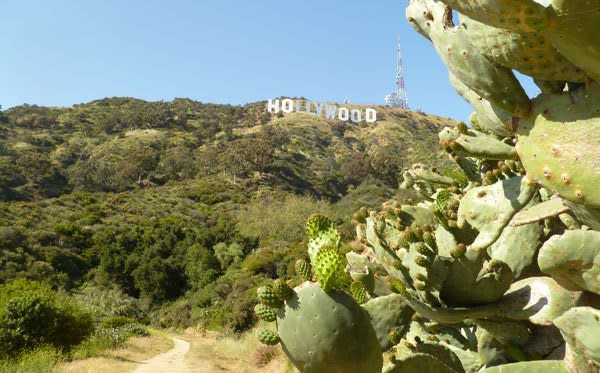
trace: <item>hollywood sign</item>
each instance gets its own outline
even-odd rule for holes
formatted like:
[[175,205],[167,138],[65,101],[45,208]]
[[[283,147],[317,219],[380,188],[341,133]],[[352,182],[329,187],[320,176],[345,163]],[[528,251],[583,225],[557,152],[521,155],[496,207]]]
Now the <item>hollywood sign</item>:
[[285,113],[300,112],[319,116],[323,115],[328,119],[333,120],[337,119],[343,121],[351,121],[355,123],[359,123],[364,119],[368,123],[374,123],[377,119],[377,113],[375,109],[367,108],[363,111],[358,109],[353,109],[345,107],[339,107],[335,105],[310,101],[286,99],[281,100],[277,99],[269,99],[267,105],[267,110],[271,113],[277,113],[281,112]]

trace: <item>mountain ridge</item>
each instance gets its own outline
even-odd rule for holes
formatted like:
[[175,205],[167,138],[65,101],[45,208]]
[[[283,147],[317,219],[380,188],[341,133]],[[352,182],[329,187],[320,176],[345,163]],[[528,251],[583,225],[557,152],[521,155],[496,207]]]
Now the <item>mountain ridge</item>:
[[[435,147],[435,142],[431,136],[442,126],[456,124],[444,118],[380,106],[371,106],[378,110],[378,122],[368,125],[332,120],[305,113],[273,114],[266,111],[266,100],[241,106],[205,104],[185,99],[178,99],[168,102],[149,102],[127,97],[96,100],[68,108],[54,108],[26,105],[12,108],[3,112],[5,125],[0,136],[0,166],[6,166],[4,175],[0,175],[3,187],[2,199],[8,200],[52,197],[78,190],[89,191],[117,191],[131,190],[141,178],[160,185],[169,180],[186,178],[185,173],[196,172],[177,161],[177,157],[193,162],[207,156],[203,151],[219,154],[228,151],[228,144],[242,145],[244,151],[249,139],[260,139],[258,145],[263,145],[263,159],[256,154],[246,154],[235,164],[236,157],[229,153],[228,161],[216,162],[234,174],[246,175],[254,171],[265,171],[274,150],[285,159],[296,159],[296,164],[306,164],[299,161],[305,151],[323,162],[327,151],[333,152],[335,161],[365,152],[373,163],[380,154],[376,148],[394,147],[385,151],[405,154],[400,158],[408,158],[402,165],[407,166],[416,161],[431,161],[431,152],[418,152],[413,147],[416,141],[427,141],[427,147]],[[340,190],[312,188],[311,193],[319,197],[335,198]],[[294,154],[283,154],[283,137],[292,136],[292,143],[284,144],[295,149]],[[447,166],[442,152],[435,150],[433,161]],[[260,133],[267,127],[275,128],[277,133]],[[125,153],[133,154],[131,162],[127,162]],[[311,138],[313,143],[309,144],[301,138]],[[284,176],[292,171],[279,169]],[[264,149],[266,145],[273,145],[273,150]],[[96,180],[104,176],[107,181]]]

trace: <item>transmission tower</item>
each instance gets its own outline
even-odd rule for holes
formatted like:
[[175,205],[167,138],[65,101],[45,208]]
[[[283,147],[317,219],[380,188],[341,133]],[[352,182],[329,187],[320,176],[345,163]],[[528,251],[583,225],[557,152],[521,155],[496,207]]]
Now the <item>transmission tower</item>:
[[396,91],[389,94],[385,96],[385,101],[386,105],[393,107],[398,108],[408,109],[408,99],[404,81],[403,65],[402,58],[400,40],[398,40],[397,50],[398,54],[397,66],[396,73]]

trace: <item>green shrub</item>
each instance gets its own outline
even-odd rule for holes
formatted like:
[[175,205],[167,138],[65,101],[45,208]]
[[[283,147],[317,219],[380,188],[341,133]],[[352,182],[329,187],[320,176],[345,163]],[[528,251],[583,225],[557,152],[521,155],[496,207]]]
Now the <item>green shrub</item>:
[[191,300],[187,297],[183,297],[178,300],[165,305],[158,310],[153,318],[153,324],[154,324],[160,327],[169,327],[184,328],[190,325],[191,310],[192,308]]
[[92,336],[73,349],[71,356],[74,359],[84,359],[102,354],[105,350],[118,348],[124,346],[129,337],[144,336],[148,336],[149,334],[148,330],[143,326],[137,323],[130,323],[117,327],[107,327],[103,326],[97,329]]
[[228,245],[224,242],[220,242],[213,246],[213,250],[217,259],[220,263],[221,269],[225,270],[230,266],[239,262],[242,258],[244,254],[243,250],[243,246],[235,242]]
[[329,205],[325,202],[316,200],[310,197],[298,196],[286,193],[278,194],[266,195],[251,200],[240,213],[238,227],[241,234],[250,237],[259,237],[261,246],[279,246],[302,241],[305,235],[305,223],[309,216],[316,213],[328,215]]
[[0,360],[0,373],[51,373],[55,365],[56,365],[64,359],[64,355],[54,347],[49,346],[45,346],[34,350],[26,352],[13,359],[8,360]]
[[256,287],[265,284],[265,277],[260,275],[251,275],[244,271],[238,270],[231,270],[205,288],[193,294],[190,298],[194,299],[196,306],[192,310],[190,323],[212,330],[221,330],[231,333],[240,333],[252,327],[256,321],[253,309],[256,303],[255,296]]
[[43,284],[25,280],[18,280],[0,287],[0,356],[14,356],[27,349],[31,349],[48,344],[60,349],[68,349],[84,340],[93,331],[94,327],[92,316],[88,313],[77,309],[75,305]]
[[135,324],[136,320],[132,318],[123,316],[114,316],[108,318],[103,321],[103,327],[108,328],[117,328],[122,327],[129,324]]
[[150,335],[150,334],[147,328],[142,325],[138,323],[131,323],[123,325],[119,328],[117,328],[127,336],[130,337],[135,337],[146,336]]
[[79,304],[92,312],[96,318],[103,319],[120,316],[130,319],[142,319],[144,315],[140,308],[139,301],[131,296],[126,294],[116,286],[109,288],[104,288],[87,285],[73,295]]

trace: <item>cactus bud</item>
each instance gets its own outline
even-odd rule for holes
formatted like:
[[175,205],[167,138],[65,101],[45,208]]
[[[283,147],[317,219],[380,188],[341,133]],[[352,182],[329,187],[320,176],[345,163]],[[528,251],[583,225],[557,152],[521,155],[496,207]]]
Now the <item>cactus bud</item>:
[[295,266],[295,270],[297,274],[298,275],[306,281],[311,281],[312,279],[312,269],[310,263],[305,259],[300,259],[296,261]]
[[416,282],[415,285],[415,289],[421,291],[425,291],[427,289],[427,285],[425,283],[421,282]]
[[428,257],[421,254],[417,254],[415,258],[415,263],[419,266],[424,267],[428,267],[430,263],[430,259]]
[[427,232],[423,234],[423,239],[425,243],[426,244],[430,247],[435,250],[437,248],[437,244],[434,233]]
[[275,308],[279,308],[283,303],[283,301],[275,295],[272,285],[266,285],[258,288],[257,293],[258,299],[264,304],[270,307]]
[[357,302],[357,303],[362,304],[368,301],[369,297],[367,292],[364,286],[361,282],[355,281],[350,286],[350,292],[352,296]]
[[272,331],[267,329],[260,329],[257,334],[257,339],[264,344],[269,345],[275,345],[280,342],[280,339],[278,335]]
[[261,303],[259,303],[255,306],[254,311],[257,317],[267,322],[274,322],[276,319],[276,311],[272,308]]
[[464,244],[460,243],[455,248],[451,250],[451,255],[453,258],[457,258],[461,257],[465,254],[466,250],[466,246]]
[[283,301],[287,300],[288,299],[292,296],[293,292],[293,291],[283,279],[278,279],[273,282],[273,291],[276,297]]

